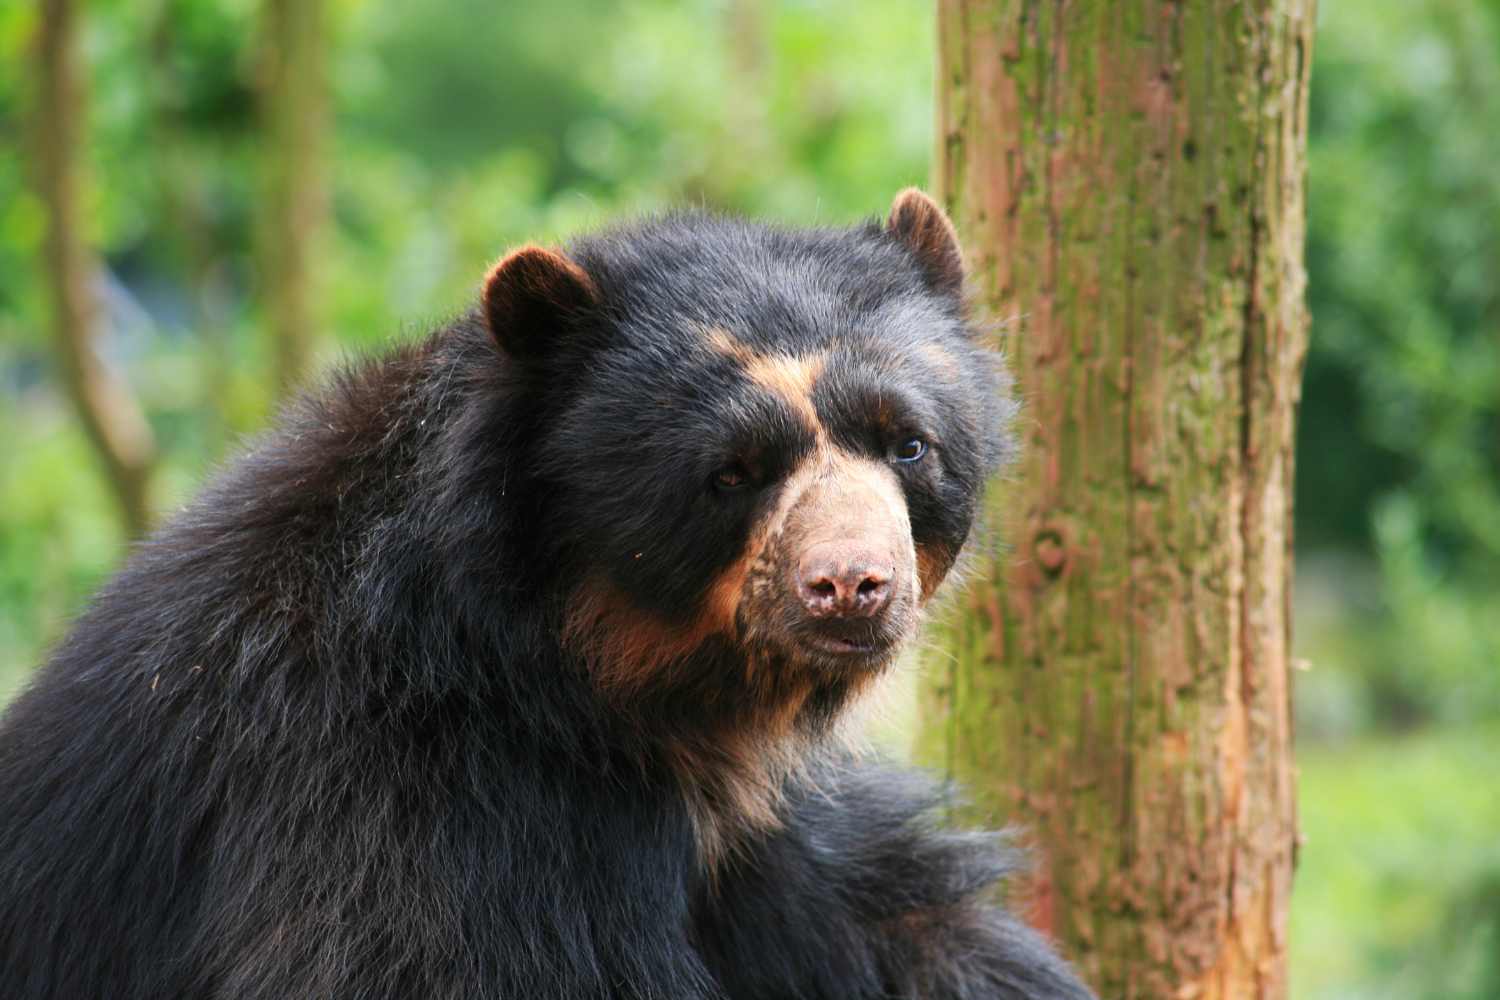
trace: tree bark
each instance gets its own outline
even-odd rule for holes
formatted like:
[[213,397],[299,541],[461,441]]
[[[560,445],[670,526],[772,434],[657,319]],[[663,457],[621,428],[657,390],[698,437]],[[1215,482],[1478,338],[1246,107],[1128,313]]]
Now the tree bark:
[[324,152],[329,130],[325,52],[327,47],[324,0],[265,0],[262,94],[267,146],[265,151],[266,195],[260,230],[261,273],[274,342],[278,388],[284,394],[296,385],[305,372],[313,349],[316,328],[313,308],[315,267],[326,208]]
[[104,464],[128,534],[138,537],[149,527],[152,511],[148,492],[156,449],[151,429],[127,385],[107,370],[96,352],[98,303],[93,283],[101,267],[86,243],[82,223],[84,181],[78,145],[87,109],[78,66],[75,7],[70,0],[42,0],[38,42],[38,98],[35,110],[36,185],[48,219],[45,251],[53,301],[54,339],[66,388],[89,437]]
[[1277,998],[1286,996],[1286,925],[1295,843],[1289,664],[1293,431],[1306,338],[1303,258],[1305,143],[1314,0],[1083,3],[1070,0],[939,0],[938,187],[963,235],[981,307],[999,320],[1023,400],[1024,463],[991,502],[1011,549],[988,563],[943,630],[928,673],[919,753],[970,788],[981,814],[1029,830],[1037,868],[1029,902],[1033,921],[1054,934],[1102,996],[1125,998]]

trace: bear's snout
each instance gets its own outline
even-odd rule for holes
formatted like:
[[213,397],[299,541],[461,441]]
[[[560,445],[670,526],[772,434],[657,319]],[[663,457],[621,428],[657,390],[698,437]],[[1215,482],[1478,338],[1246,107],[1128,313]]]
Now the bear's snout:
[[809,614],[818,619],[872,619],[882,615],[890,603],[895,585],[895,559],[891,553],[882,551],[866,542],[851,539],[823,542],[809,547],[803,554],[796,569],[795,588]]
[[913,544],[902,486],[890,468],[871,458],[830,449],[815,453],[783,489],[782,520],[772,525],[775,546],[763,561],[775,567],[780,610],[764,617],[780,626],[787,649],[811,656],[814,663],[826,668],[829,655],[846,666],[852,656],[870,666],[884,663],[915,626],[917,580]]

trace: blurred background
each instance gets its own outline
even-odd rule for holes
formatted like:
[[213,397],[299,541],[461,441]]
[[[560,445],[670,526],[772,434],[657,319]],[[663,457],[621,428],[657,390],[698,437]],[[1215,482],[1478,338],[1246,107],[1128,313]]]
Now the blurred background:
[[[1500,998],[1500,2],[1489,0],[1322,0],[1311,99],[1308,265],[1313,328],[1300,425],[1297,495],[1298,754],[1303,845],[1293,904],[1293,991],[1298,998]],[[553,240],[624,215],[687,202],[798,222],[846,222],[880,213],[900,186],[926,182],[932,144],[933,13],[926,0],[650,0],[623,5],[575,0],[501,6],[481,0],[333,0],[321,29],[331,131],[321,150],[327,223],[305,228],[312,368],[417,333],[466,306],[489,260],[523,239]],[[281,259],[262,233],[268,202],[265,5],[255,0],[81,2],[79,70],[87,90],[79,215],[88,247],[100,353],[145,411],[154,445],[150,503],[169,511],[271,414],[279,380],[266,283]],[[0,702],[12,694],[129,545],[118,503],[63,386],[52,337],[44,204],[37,183],[37,11],[32,4],[0,4]]]

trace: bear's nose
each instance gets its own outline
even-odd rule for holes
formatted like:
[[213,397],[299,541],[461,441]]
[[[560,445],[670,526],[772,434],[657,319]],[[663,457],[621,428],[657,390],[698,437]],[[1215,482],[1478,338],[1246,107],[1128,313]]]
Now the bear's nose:
[[809,548],[799,563],[798,593],[808,611],[816,618],[874,618],[886,608],[891,599],[894,570],[893,560],[867,550],[855,549],[839,543],[826,543]]

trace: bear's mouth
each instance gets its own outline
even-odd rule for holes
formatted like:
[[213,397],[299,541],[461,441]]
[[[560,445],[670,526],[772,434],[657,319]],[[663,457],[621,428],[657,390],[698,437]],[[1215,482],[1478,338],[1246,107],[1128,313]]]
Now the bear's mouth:
[[872,640],[849,637],[817,636],[809,639],[808,644],[820,652],[843,656],[868,656],[882,650],[883,645]]
[[886,629],[863,628],[844,630],[820,630],[799,636],[799,644],[804,650],[831,665],[835,663],[853,667],[877,665],[886,661],[900,644],[901,636]]

